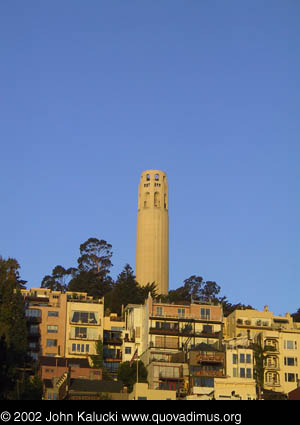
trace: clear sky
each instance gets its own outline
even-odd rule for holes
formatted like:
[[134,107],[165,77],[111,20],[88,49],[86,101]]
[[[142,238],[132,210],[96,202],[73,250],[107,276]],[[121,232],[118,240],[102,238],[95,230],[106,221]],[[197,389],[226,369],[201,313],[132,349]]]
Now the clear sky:
[[1,222],[0,253],[4,258],[15,257],[21,265],[21,277],[28,281],[28,287],[39,287],[44,275],[49,274],[56,265],[76,266],[80,245],[91,236],[106,240],[113,245],[113,278],[119,274],[126,262],[135,267],[136,225],[138,184],[142,170],[159,169],[166,171],[169,187],[170,246],[170,289],[176,289],[192,273],[217,282],[231,303],[244,302],[261,310],[266,303],[274,313],[295,312],[300,306],[300,137],[300,4],[298,0],[217,0],[166,0],[162,1],[118,0],[63,0],[2,0],[0,4],[0,171],[1,182],[0,213]]

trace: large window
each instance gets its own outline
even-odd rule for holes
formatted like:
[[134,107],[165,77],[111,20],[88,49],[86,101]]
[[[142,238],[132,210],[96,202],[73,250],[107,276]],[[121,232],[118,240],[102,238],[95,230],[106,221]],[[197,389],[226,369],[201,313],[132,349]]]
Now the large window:
[[195,377],[194,380],[194,386],[199,387],[214,387],[214,379],[209,377]]
[[98,314],[95,312],[84,312],[76,311],[71,313],[71,322],[74,323],[80,323],[93,324],[97,324],[97,320]]
[[41,310],[37,309],[26,309],[25,312],[25,316],[28,317],[41,317]]
[[72,352],[75,353],[79,353],[88,354],[90,351],[90,345],[88,344],[79,344],[73,343],[72,346]]

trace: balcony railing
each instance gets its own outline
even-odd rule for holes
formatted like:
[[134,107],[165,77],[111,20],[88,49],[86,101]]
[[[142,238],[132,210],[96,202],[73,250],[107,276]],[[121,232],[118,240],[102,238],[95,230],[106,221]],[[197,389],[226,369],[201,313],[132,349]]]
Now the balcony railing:
[[71,333],[70,332],[69,337],[70,339],[79,340],[90,340],[94,341],[99,340],[99,335],[92,336],[88,334],[79,334],[75,335]]
[[210,377],[221,377],[225,376],[223,370],[211,370],[201,369],[203,370],[195,371],[193,372],[193,376]]
[[195,332],[191,329],[173,329],[159,328],[151,327],[149,331],[150,334],[165,335],[186,336],[208,338],[219,338],[220,334],[220,332],[207,332],[203,331],[201,332]]
[[122,339],[120,338],[104,338],[103,343],[105,344],[118,345],[122,345]]
[[224,361],[224,354],[218,354],[220,353],[212,354],[203,354],[201,353],[196,356],[197,363],[198,362],[208,362],[219,363],[223,363]]
[[183,374],[181,370],[180,370],[178,375],[173,375],[171,376],[165,372],[160,372],[159,374],[159,378],[165,380],[178,380],[183,379]]
[[42,318],[41,316],[37,317],[39,316],[26,316],[26,321],[31,324],[38,324],[42,322]]
[[279,370],[280,368],[279,363],[266,363],[265,365],[265,369],[272,370]]

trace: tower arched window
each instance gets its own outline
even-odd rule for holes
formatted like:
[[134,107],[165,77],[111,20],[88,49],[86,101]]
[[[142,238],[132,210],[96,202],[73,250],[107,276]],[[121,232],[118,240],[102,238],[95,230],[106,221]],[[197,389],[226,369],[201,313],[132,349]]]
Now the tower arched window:
[[144,204],[144,208],[145,208],[149,207],[150,193],[148,192],[145,193]]
[[156,207],[160,207],[160,196],[159,192],[155,192],[154,195],[154,206]]

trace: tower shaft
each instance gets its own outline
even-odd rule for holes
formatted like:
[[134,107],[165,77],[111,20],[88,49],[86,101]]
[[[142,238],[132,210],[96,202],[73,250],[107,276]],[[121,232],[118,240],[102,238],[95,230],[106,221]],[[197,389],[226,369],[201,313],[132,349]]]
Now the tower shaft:
[[159,170],[148,170],[143,172],[140,180],[138,198],[137,233],[136,256],[136,278],[140,285],[155,282],[158,294],[167,294],[169,283],[169,256],[168,241],[169,237],[168,200],[168,188],[166,174]]

